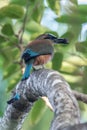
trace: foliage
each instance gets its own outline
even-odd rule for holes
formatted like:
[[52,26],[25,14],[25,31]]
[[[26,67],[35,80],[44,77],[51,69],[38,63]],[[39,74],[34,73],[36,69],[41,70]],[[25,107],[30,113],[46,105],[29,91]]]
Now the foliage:
[[[0,92],[4,91],[3,92],[8,94],[15,86],[19,80],[20,80],[22,75],[20,63],[21,52],[21,48],[23,48],[29,41],[33,39],[40,34],[43,33],[47,32],[55,34],[61,37],[67,38],[69,42],[69,45],[65,46],[61,46],[59,45],[55,46],[55,53],[54,58],[51,63],[46,64],[48,68],[51,68],[60,71],[61,73],[69,83],[73,89],[75,89],[85,93],[87,93],[87,86],[86,88],[87,80],[86,81],[87,73],[87,43],[86,32],[82,33],[84,28],[83,24],[87,24],[87,5],[79,5],[77,1],[78,0],[65,0],[65,3],[62,2],[57,0],[46,0],[48,1],[40,0],[10,0],[7,2],[2,0],[2,4],[0,4],[0,60],[0,68],[4,74],[0,74],[3,75],[3,80],[1,80],[2,83],[6,81],[8,87],[3,89],[2,89],[3,85],[1,84],[0,85]],[[46,9],[49,9],[55,14],[56,18],[52,20],[57,24],[58,30],[54,31],[47,27],[45,27],[41,24],[43,19],[46,23],[46,18],[45,13]],[[42,103],[44,102],[40,102],[36,104],[34,108],[33,107],[34,111],[39,107],[41,115],[45,112],[44,110],[46,109],[45,104]],[[41,116],[38,117],[36,112],[35,114],[32,113],[30,117],[31,117],[33,123],[37,122],[38,118],[41,118]],[[3,105],[0,105],[0,112],[2,116],[2,114],[4,109]],[[3,96],[3,101],[6,101],[7,95]],[[49,13],[49,17],[51,17],[50,11]],[[2,101],[0,101],[0,104],[2,104]],[[49,21],[48,25],[50,23],[50,19]],[[84,106],[83,104],[83,108],[84,110]],[[47,114],[44,116],[48,116]],[[63,28],[66,27],[66,29]],[[30,128],[25,128],[28,129]]]

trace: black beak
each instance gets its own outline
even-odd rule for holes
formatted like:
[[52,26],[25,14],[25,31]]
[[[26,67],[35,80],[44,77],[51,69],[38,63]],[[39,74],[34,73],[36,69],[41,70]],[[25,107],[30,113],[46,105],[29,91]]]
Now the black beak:
[[56,38],[58,39],[54,39],[54,43],[55,43],[58,44],[56,43],[63,44],[68,44],[68,40],[64,38]]
[[47,37],[46,35],[45,39],[49,39],[52,40],[55,44],[59,43],[57,44],[68,44],[68,40],[64,38],[58,38],[55,36],[51,34],[47,34]]

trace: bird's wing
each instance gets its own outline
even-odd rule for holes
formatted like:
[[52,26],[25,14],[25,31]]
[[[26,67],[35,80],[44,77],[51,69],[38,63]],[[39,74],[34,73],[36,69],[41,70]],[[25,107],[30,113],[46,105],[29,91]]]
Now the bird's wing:
[[54,53],[53,52],[53,48],[52,44],[49,40],[45,39],[43,40],[36,40],[32,42],[29,44],[28,44],[27,48],[28,48],[34,51],[35,52],[36,52],[40,55],[46,55]]
[[22,55],[22,57],[21,55],[22,59],[26,60],[25,61],[25,62],[29,61],[29,60],[34,58],[35,57],[39,56],[39,53],[35,52],[28,48],[27,50],[26,48]]

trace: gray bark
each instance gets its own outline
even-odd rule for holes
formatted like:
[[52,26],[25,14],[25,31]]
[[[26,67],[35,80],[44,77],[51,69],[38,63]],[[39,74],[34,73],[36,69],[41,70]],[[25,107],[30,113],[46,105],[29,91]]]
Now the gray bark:
[[61,130],[87,130],[87,123],[82,123],[84,124],[73,125],[75,126],[69,126],[66,128],[65,128]]
[[72,90],[74,91],[72,91],[77,100],[81,101],[87,104],[87,94],[85,94]]
[[46,69],[42,69],[40,70],[34,71],[26,81],[20,81],[16,87],[15,92],[20,94],[21,98],[20,100],[12,104],[7,106],[4,116],[0,120],[0,130],[20,130],[24,121],[24,120],[31,108],[33,104],[39,97],[46,96],[49,100],[53,108],[54,114],[54,118],[51,124],[50,130],[57,130],[65,128],[70,125],[71,126],[77,124],[79,124],[80,116],[79,108],[78,105],[77,101],[74,96],[68,84],[60,74],[56,71]]

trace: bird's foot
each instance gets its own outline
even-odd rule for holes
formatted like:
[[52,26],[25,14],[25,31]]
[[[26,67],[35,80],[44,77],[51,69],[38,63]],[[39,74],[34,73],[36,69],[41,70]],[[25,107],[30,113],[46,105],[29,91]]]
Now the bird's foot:
[[33,70],[37,70],[45,68],[44,65],[36,65],[38,66],[33,66]]

